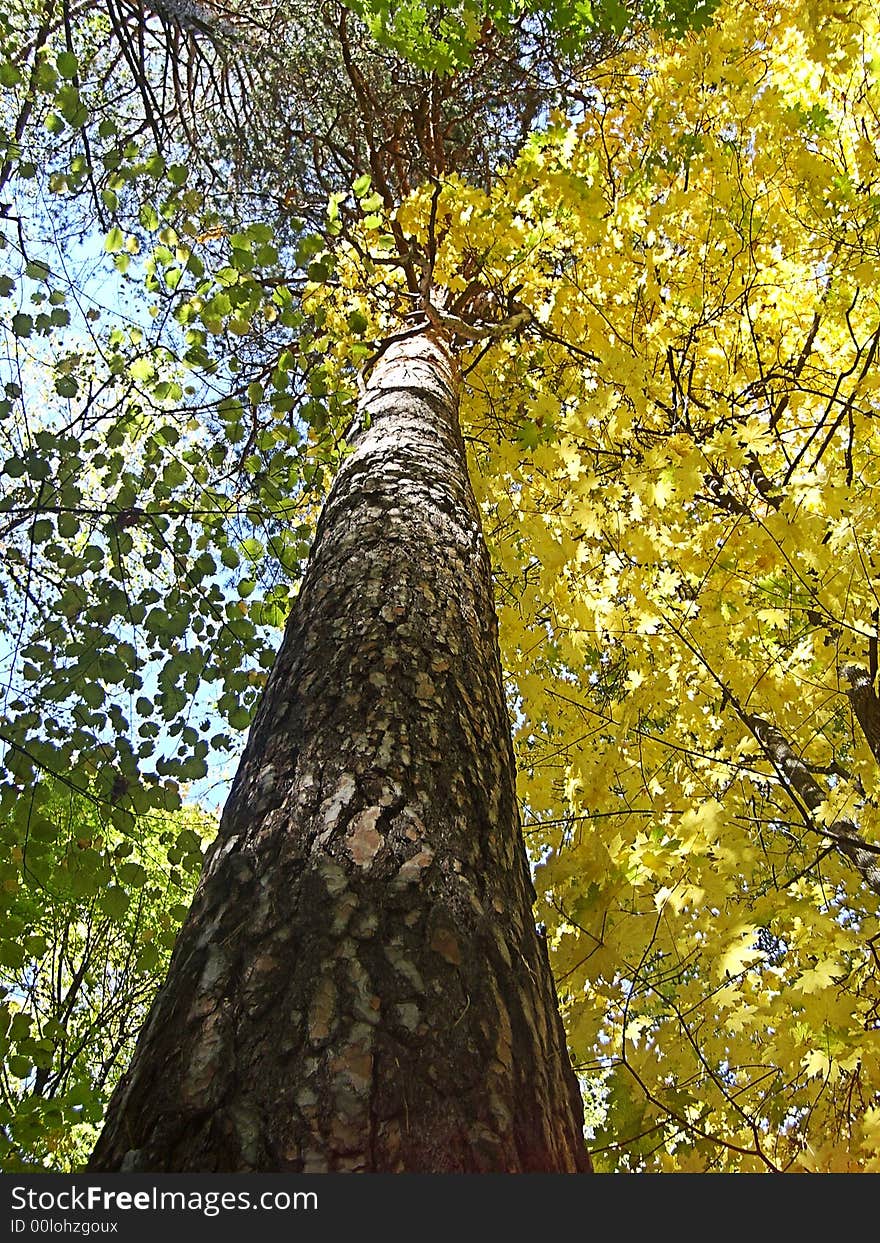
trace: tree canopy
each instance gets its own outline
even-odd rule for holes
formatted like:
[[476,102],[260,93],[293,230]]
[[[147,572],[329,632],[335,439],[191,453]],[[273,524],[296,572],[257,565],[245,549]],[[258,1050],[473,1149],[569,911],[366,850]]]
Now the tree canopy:
[[[172,810],[245,730],[308,549],[314,514],[345,447],[360,376],[393,335],[433,325],[456,343],[464,381],[462,422],[492,558],[526,829],[572,1052],[583,1077],[598,1168],[629,1170],[874,1170],[880,1169],[878,541],[877,345],[880,336],[879,19],[871,5],[752,0],[745,4],[645,10],[631,23],[574,6],[524,12],[476,5],[430,13],[416,5],[325,12],[303,53],[261,68],[225,60],[221,28],[208,38],[174,12],[110,5],[105,15],[22,6],[4,18],[4,358],[2,527],[4,538],[3,891],[9,903],[29,881],[22,854],[35,822],[51,842],[58,782],[97,799],[106,824],[132,835],[144,814]],[[328,64],[358,97],[353,113],[330,94],[306,106]],[[257,110],[246,83],[270,83],[277,93]],[[300,17],[274,28],[293,46]],[[156,41],[139,58],[136,29]]]

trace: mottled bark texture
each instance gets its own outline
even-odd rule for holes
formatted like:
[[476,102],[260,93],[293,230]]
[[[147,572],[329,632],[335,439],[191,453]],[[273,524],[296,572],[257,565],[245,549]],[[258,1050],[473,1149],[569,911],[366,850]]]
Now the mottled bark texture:
[[372,373],[363,406],[368,419],[327,500],[304,581],[165,985],[141,1036],[131,1068],[118,1088],[89,1168],[159,1171],[580,1172],[587,1170],[579,1090],[568,1057],[546,950],[532,918],[533,895],[519,825],[509,724],[502,687],[488,557],[465,462],[450,358],[442,345],[423,335],[389,348]]

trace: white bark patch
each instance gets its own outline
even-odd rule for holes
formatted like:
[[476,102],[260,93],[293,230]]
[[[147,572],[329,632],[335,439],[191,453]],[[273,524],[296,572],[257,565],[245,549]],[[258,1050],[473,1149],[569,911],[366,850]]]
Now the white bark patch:
[[313,853],[319,853],[323,851],[333,834],[333,825],[318,834],[314,841],[312,848]]
[[346,773],[342,777],[333,794],[323,803],[321,811],[321,817],[325,826],[332,827],[338,820],[342,809],[347,806],[355,792],[355,781],[351,774]]
[[262,795],[267,794],[274,788],[276,781],[276,769],[271,763],[261,770],[257,779],[257,793]]
[[355,864],[364,869],[369,868],[378,852],[384,844],[384,838],[375,827],[382,812],[381,807],[371,807],[361,812],[353,819],[344,839],[345,848]]
[[239,835],[235,834],[230,836],[222,845],[215,844],[221,840],[218,836],[213,849],[214,853],[208,856],[199,885],[200,889],[204,885],[206,880],[216,869],[224,857],[234,849],[239,841]]

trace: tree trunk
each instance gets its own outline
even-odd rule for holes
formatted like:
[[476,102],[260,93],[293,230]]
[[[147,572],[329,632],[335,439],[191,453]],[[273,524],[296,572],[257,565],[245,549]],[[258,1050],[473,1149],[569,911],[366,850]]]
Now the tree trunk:
[[489,564],[458,426],[456,383],[445,347],[423,335],[391,347],[375,367],[363,403],[366,425],[335,481],[320,521],[309,565],[193,904],[129,1071],[117,1089],[90,1170],[320,1172],[586,1172],[581,1099],[567,1053],[544,941],[533,925],[533,895],[519,824],[509,724],[502,687]]

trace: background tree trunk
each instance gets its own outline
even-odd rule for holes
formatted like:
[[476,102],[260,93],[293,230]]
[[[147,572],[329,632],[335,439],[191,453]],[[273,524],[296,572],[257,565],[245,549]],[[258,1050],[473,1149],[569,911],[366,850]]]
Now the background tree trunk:
[[373,371],[363,405],[366,427],[339,473],[321,517],[311,559],[188,919],[130,1069],[115,1094],[90,1169],[167,1171],[582,1172],[590,1168],[582,1136],[582,1103],[567,1053],[546,951],[532,918],[533,895],[519,824],[510,729],[502,687],[489,563],[459,431],[453,366],[443,344],[422,335],[389,348]]

